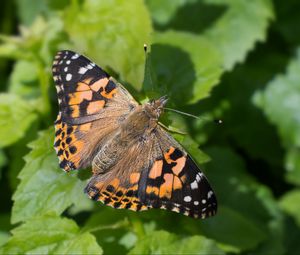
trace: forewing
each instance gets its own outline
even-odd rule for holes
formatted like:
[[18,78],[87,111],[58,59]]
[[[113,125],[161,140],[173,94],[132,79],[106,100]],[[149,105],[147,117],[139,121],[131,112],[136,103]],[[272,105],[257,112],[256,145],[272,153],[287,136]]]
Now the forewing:
[[52,70],[58,96],[59,110],[58,116],[55,125],[55,149],[60,161],[60,167],[67,171],[89,166],[95,153],[117,128],[130,112],[137,106],[137,102],[133,99],[123,86],[118,83],[104,71],[94,63],[85,57],[71,51],[59,51],[55,57]]
[[191,158],[176,141],[163,130],[158,127],[155,133],[148,137],[146,141],[136,143],[129,149],[115,166],[106,173],[101,175],[94,175],[91,179],[85,190],[92,199],[101,201],[115,208],[125,208],[133,210],[145,210],[151,208],[159,208],[173,211],[196,218],[204,218],[214,215],[217,209],[217,203],[215,195],[206,178]]

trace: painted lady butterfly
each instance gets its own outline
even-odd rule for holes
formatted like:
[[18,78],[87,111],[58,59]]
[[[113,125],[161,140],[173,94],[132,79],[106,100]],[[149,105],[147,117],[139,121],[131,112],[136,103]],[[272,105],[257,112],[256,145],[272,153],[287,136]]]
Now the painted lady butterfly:
[[55,148],[61,167],[66,171],[92,166],[93,175],[86,187],[85,191],[91,199],[100,201],[115,208],[124,208],[136,211],[154,208],[166,209],[196,218],[204,218],[214,215],[217,209],[217,203],[215,195],[206,178],[191,158],[178,142],[158,125],[158,119],[167,101],[166,97],[150,101],[143,105],[139,105],[124,87],[94,63],[79,54],[67,50],[58,52],[53,63],[53,76],[58,94],[59,112],[55,125]]

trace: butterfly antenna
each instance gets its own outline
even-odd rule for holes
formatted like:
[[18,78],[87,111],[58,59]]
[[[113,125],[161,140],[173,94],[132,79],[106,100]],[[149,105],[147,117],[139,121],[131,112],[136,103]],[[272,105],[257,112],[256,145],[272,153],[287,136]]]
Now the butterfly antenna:
[[[178,113],[184,115],[195,118],[196,119],[205,119],[211,121],[211,118],[203,116],[201,117],[195,115],[180,111],[175,109],[164,107],[164,110],[166,110]],[[224,122],[220,119],[214,119],[213,121],[217,124],[221,124]]]
[[155,90],[153,78],[152,80],[152,70],[151,59],[150,52],[146,43],[144,43],[143,47],[145,55],[145,79],[149,80],[148,81],[148,85],[150,90],[153,91]]

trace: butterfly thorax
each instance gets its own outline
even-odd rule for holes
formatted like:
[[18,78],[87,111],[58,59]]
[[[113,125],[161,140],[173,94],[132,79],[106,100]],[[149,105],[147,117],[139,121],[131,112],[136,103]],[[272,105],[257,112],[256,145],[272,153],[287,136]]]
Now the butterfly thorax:
[[152,100],[148,102],[143,105],[138,105],[128,116],[125,120],[121,123],[120,128],[116,133],[112,135],[111,139],[101,149],[96,156],[93,161],[93,168],[94,172],[100,173],[104,173],[114,165],[123,155],[117,152],[123,151],[124,153],[128,152],[133,144],[140,143],[142,147],[143,142],[148,140],[155,130],[158,124],[158,119],[162,111],[163,107],[166,102],[166,98],[163,97],[157,100]]

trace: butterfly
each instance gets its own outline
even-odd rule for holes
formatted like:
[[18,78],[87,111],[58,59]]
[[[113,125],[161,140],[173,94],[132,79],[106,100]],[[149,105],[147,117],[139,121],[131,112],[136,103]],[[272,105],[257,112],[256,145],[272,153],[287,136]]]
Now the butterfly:
[[58,97],[59,111],[55,124],[55,138],[54,147],[59,160],[60,167],[66,171],[88,167],[92,166],[92,176],[84,190],[91,199],[96,200],[115,208],[122,208],[137,211],[157,208],[169,210],[196,218],[204,218],[214,215],[217,210],[217,202],[216,197],[207,179],[181,145],[158,124],[158,120],[167,101],[165,96],[140,105],[121,84],[94,63],[85,57],[69,50],[64,50],[57,53],[54,60],[52,69]]

